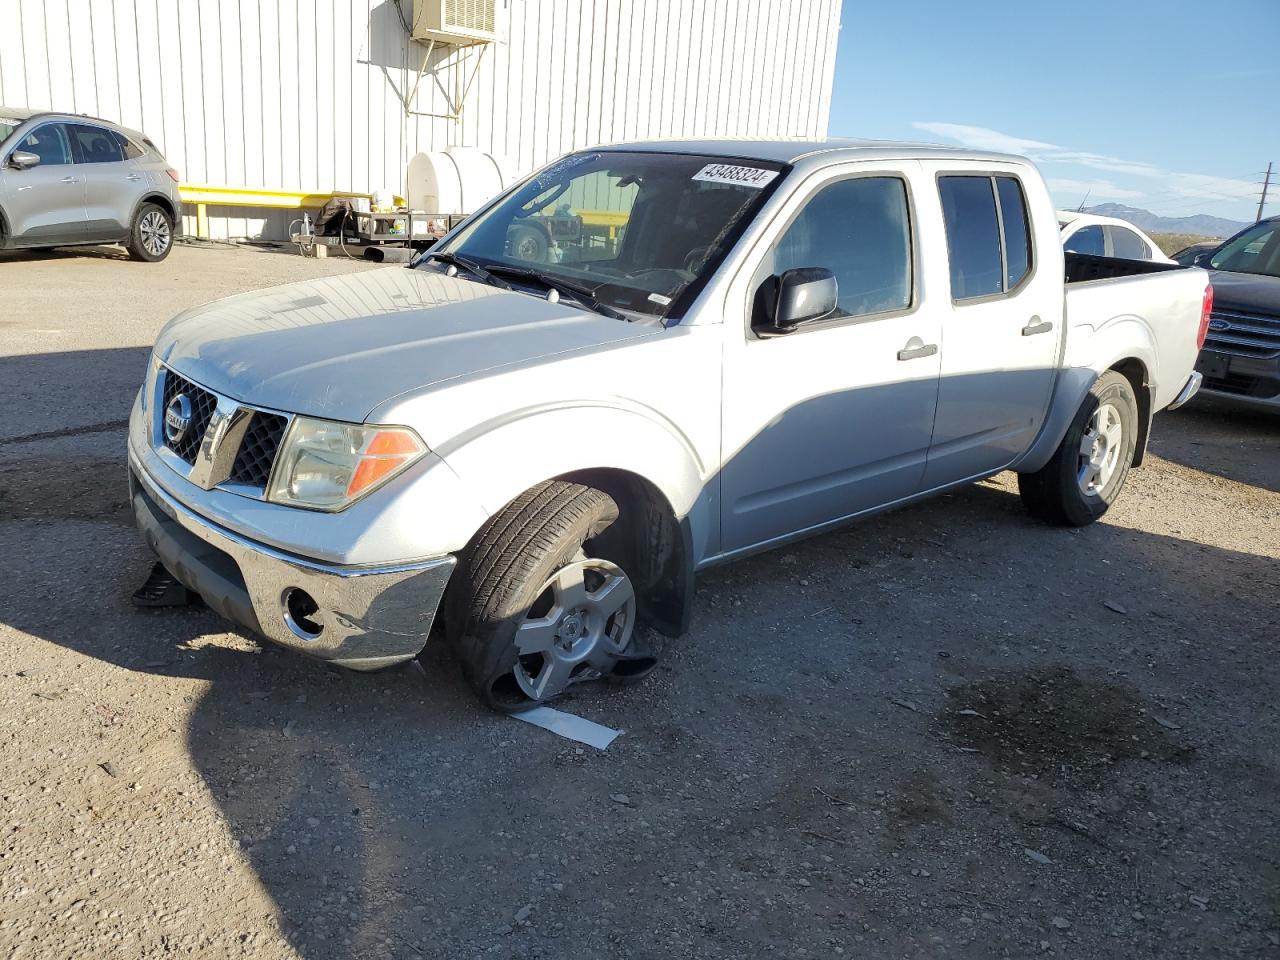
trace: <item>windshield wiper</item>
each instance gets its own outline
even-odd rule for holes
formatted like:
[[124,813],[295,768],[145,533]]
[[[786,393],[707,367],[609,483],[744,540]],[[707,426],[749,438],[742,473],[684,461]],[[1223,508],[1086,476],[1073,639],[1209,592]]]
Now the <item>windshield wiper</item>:
[[436,259],[443,263],[468,271],[481,281],[487,284],[510,290],[511,285],[495,275],[489,270],[469,259],[445,252],[436,252],[428,251],[426,259]]
[[607,317],[628,322],[632,319],[622,312],[600,301],[595,294],[598,289],[528,268],[494,264],[489,268],[491,273],[497,273],[521,279],[532,280],[551,290],[567,292],[582,306]]

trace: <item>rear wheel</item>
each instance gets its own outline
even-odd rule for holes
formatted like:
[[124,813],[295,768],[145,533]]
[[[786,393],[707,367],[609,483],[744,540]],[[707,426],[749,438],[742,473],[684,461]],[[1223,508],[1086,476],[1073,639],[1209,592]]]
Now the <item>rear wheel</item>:
[[148,262],[158,262],[166,258],[173,246],[173,222],[167,211],[155,204],[145,202],[137,212],[126,247],[132,259]]
[[552,480],[528,491],[495,516],[460,559],[451,584],[448,616],[451,640],[468,682],[487,705],[502,712],[516,712],[557,697],[575,683],[611,674],[620,659],[626,659],[635,624],[637,607],[632,581],[618,564],[592,554],[592,542],[619,518],[617,505],[606,493],[578,484]]
[[1099,519],[1119,495],[1133,460],[1137,438],[1138,406],[1130,381],[1118,372],[1108,370],[1094,384],[1053,457],[1045,467],[1035,473],[1019,474],[1019,492],[1024,503],[1032,514],[1041,520],[1058,525],[1085,526]]

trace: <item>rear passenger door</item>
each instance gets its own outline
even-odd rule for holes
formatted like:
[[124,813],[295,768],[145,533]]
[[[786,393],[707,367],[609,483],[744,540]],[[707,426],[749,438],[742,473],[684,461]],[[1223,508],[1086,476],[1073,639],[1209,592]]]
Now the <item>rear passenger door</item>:
[[943,324],[938,409],[925,474],[925,488],[932,488],[999,471],[1029,447],[1042,424],[1059,362],[1063,308],[1062,256],[1057,224],[1032,224],[1027,210],[1052,208],[1041,182],[1024,183],[1012,167],[968,171],[935,167],[936,194],[946,235],[949,282],[949,308]]
[[127,156],[122,140],[112,129],[89,124],[69,124],[78,170],[85,179],[86,230],[92,239],[121,240],[128,231],[133,212],[147,185],[147,178]]

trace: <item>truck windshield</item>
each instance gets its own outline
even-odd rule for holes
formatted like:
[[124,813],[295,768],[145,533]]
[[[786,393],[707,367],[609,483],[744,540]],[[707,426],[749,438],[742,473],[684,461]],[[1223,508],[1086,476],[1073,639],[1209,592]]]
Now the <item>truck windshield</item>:
[[520,184],[489,210],[413,264],[427,263],[432,254],[477,265],[519,285],[521,274],[552,284],[561,277],[569,290],[588,291],[599,305],[667,320],[680,317],[782,178],[788,166],[762,161],[667,153],[604,151],[569,155]]
[[1257,225],[1224,244],[1211,258],[1210,265],[1215,269],[1232,272],[1260,274],[1280,277],[1280,220],[1271,220]]

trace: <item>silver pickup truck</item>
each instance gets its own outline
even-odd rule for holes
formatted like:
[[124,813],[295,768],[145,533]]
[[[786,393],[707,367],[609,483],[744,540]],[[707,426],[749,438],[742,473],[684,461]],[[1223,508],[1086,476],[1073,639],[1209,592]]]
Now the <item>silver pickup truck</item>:
[[623,144],[566,155],[493,200],[410,265],[243,294],[181,313],[162,330],[129,423],[130,483],[137,525],[171,576],[227,617],[279,644],[355,670],[385,667],[419,655],[437,618],[475,691],[493,708],[518,711],[592,677],[639,677],[653,662],[633,639],[638,622],[674,636],[688,629],[696,571],[1010,469],[1031,512],[1049,523],[1085,525],[1102,516],[1144,454],[1153,413],[1188,401],[1201,380],[1192,370],[1206,330],[1211,295],[1203,269],[1062,253],[1051,197],[1034,166],[1017,157],[884,142],[715,141]]

